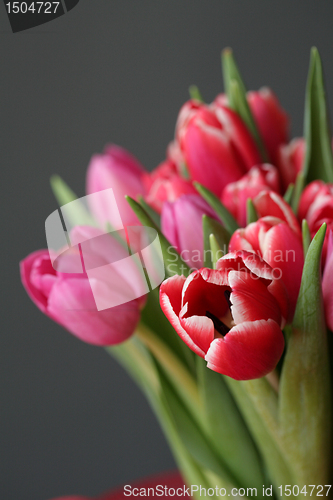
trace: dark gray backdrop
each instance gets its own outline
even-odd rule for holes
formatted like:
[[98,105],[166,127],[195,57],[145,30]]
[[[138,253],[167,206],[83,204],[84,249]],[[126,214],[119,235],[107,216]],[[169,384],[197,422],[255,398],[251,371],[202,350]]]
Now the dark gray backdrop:
[[271,86],[293,118],[293,134],[301,134],[304,92],[310,46],[317,45],[323,58],[329,95],[332,101],[333,71],[332,21],[333,5],[331,1],[283,0],[278,1],[169,0],[164,2],[149,0],[82,0],[69,14],[43,26],[13,35],[10,31],[3,4],[0,5],[1,69],[1,126],[2,279],[0,368],[1,414],[1,456],[0,499],[5,500],[43,500],[66,493],[94,495],[119,484],[174,467],[174,463],[163,436],[146,402],[132,381],[102,349],[85,345],[43,316],[31,302],[20,284],[17,262],[31,251],[45,246],[44,220],[57,207],[48,185],[50,175],[58,171],[80,196],[84,195],[85,171],[91,155],[111,141],[128,148],[151,170],[163,159],[166,146],[172,136],[178,110],[186,99],[188,85],[195,82],[209,101],[221,90],[220,49],[228,45],[233,47],[249,88],[255,89],[264,84]]

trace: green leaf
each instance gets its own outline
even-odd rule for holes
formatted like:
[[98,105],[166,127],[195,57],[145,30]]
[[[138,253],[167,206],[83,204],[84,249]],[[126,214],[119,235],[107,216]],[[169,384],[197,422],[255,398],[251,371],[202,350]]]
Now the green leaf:
[[195,181],[193,184],[199,193],[215,211],[229,233],[232,235],[236,229],[240,228],[239,227],[236,221],[232,215],[224,205],[220,201],[215,194],[214,194],[208,189],[199,183]]
[[194,460],[203,467],[209,469],[219,476],[228,489],[234,486],[240,486],[225,463],[218,454],[215,447],[216,441],[210,441],[198,426],[192,415],[187,410],[165,377],[162,370],[159,370],[160,376],[160,381],[163,393],[172,416],[179,436]]
[[191,85],[189,88],[189,94],[191,99],[196,100],[203,103],[204,101],[200,92],[199,88],[195,85]]
[[286,202],[290,205],[291,205],[291,203],[295,186],[294,185],[293,183],[290,183],[283,197]]
[[307,219],[303,219],[302,224],[302,232],[303,248],[304,258],[305,258],[309,247],[311,242],[311,236],[308,224],[306,220]]
[[249,198],[248,197],[246,206],[247,212],[247,225],[251,223],[256,222],[258,219],[259,218],[256,210],[252,200],[253,199]]
[[329,469],[331,450],[331,400],[327,334],[324,316],[321,283],[321,254],[327,224],[323,224],[312,241],[306,254],[300,290],[294,318],[292,325],[292,333],[289,339],[281,375],[280,394],[280,414],[281,436],[285,448],[289,457],[289,462],[294,472],[294,484],[326,484],[329,479]]
[[291,202],[291,206],[296,216],[298,212],[298,208],[301,195],[304,188],[305,180],[304,174],[303,172],[299,172],[297,176],[295,184],[295,188],[293,191],[292,201]]
[[207,433],[211,440],[215,441],[217,450],[226,463],[229,468],[240,483],[249,487],[256,487],[258,490],[258,496],[261,496],[262,486],[264,483],[264,477],[261,468],[261,458],[259,454],[247,427],[223,378],[221,375],[207,368],[204,360],[197,356],[198,377],[199,389],[202,396],[205,413]]
[[216,266],[217,262],[224,254],[214,234],[210,234],[209,239],[210,246],[212,257],[212,261],[213,269],[216,269]]
[[329,125],[328,109],[326,99],[322,67],[321,60],[317,49],[314,46],[311,51],[310,64],[306,92],[304,123],[304,135],[306,142],[306,152],[303,170],[305,178],[307,183],[317,179],[321,179],[325,182],[333,182],[333,161],[331,143],[331,135]]
[[[68,186],[62,179],[59,175],[53,175],[50,180],[52,190],[57,201],[60,207],[76,200],[78,200],[77,196]],[[70,221],[73,226],[78,225],[87,225],[96,226],[96,223],[85,207],[82,202],[78,201],[71,206],[71,210],[68,213],[68,217]]]
[[159,227],[161,226],[160,216],[150,205],[145,202],[144,198],[140,195],[138,198],[138,201],[143,208],[144,208],[147,213],[151,218],[155,224]]
[[[159,375],[153,357],[146,348],[142,345],[135,335],[134,337],[122,344],[106,348],[107,352],[119,361],[143,391],[159,421],[168,442],[186,482],[189,485],[199,484],[208,489],[210,485],[205,473],[193,459],[184,445],[178,432],[161,386]],[[198,500],[201,496],[194,495]]]
[[127,201],[138,218],[143,225],[150,227],[156,230],[158,234],[160,242],[165,265],[166,271],[169,276],[172,276],[176,274],[181,275],[187,276],[190,272],[190,268],[181,258],[179,254],[176,250],[166,238],[150,216],[142,206],[136,201],[130,197],[126,196]]
[[277,397],[265,378],[243,382],[234,380],[228,377],[223,377],[237,403],[263,459],[268,472],[270,482],[273,484],[276,494],[280,497],[278,486],[288,484],[294,484],[289,465],[286,461],[279,437],[279,432],[277,420]]
[[212,268],[212,264],[210,240],[210,235],[213,233],[221,250],[220,257],[228,252],[228,247],[230,239],[230,235],[228,231],[217,221],[206,215],[203,215],[202,220],[203,227],[204,247],[204,267]]
[[237,112],[247,127],[253,138],[254,139],[261,154],[263,161],[268,161],[268,155],[255,121],[246,97],[246,89],[231,49],[229,48],[222,51],[222,65],[225,89],[228,99],[230,107]]
[[202,404],[195,380],[185,365],[159,337],[156,333],[146,328],[141,324],[136,331],[136,336],[147,348],[158,362],[163,369],[173,389],[179,396],[187,407],[190,412],[194,415],[197,422],[201,427],[202,423]]

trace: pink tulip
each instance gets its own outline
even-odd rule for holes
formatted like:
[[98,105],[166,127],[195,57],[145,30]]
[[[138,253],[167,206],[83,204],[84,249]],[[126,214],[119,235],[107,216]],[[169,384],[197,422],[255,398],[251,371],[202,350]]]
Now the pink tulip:
[[[128,152],[124,149],[116,145],[107,146],[104,153],[93,156],[88,167],[86,189],[88,195],[105,189],[112,188],[115,196],[121,218],[125,226],[130,225],[137,225],[138,221],[135,215],[125,199],[125,194],[135,198],[139,195],[145,195],[145,181],[146,173],[138,161]],[[105,199],[94,197],[90,202],[90,207],[93,214],[104,229],[107,222],[116,227],[118,219],[114,212],[114,208],[112,202],[105,204]]]
[[188,194],[181,197],[173,203],[166,202],[163,207],[161,221],[161,228],[163,233],[171,243],[176,248],[188,265],[196,269],[202,267],[204,259],[203,250],[203,239],[202,216],[205,214],[213,218],[218,219],[215,213],[209,206],[199,195]]
[[176,136],[181,152],[189,171],[192,180],[200,182],[219,196],[226,185],[239,179],[253,166],[260,163],[260,157],[255,144],[246,127],[235,112],[217,102],[209,106],[202,104],[197,101],[189,101],[182,108],[179,114],[176,129]]
[[333,280],[333,233],[332,229],[328,231],[326,238],[327,238],[327,253],[323,276],[322,285],[323,297],[325,312],[326,322],[330,330],[333,331],[333,288],[332,284]]
[[328,237],[330,230],[333,230],[333,184],[328,183],[326,184],[322,181],[318,180],[310,183],[303,192],[300,199],[298,215],[300,221],[306,219],[308,223],[310,232],[312,237],[314,236],[324,222],[327,224],[327,231],[324,243],[322,255],[323,263],[325,262],[328,243]]
[[284,189],[288,189],[287,188],[291,183],[295,183],[297,175],[302,169],[305,155],[305,142],[303,138],[297,138],[292,140],[289,144],[280,145],[276,157],[276,164],[279,170],[282,180]]
[[281,144],[285,144],[288,140],[289,119],[287,115],[280,105],[274,93],[269,88],[265,87],[257,91],[251,91],[247,93],[247,99],[260,133],[268,152],[270,159],[274,164],[276,161],[278,148]]
[[290,302],[290,314],[288,319],[292,320],[296,305],[301,282],[302,273],[304,261],[302,241],[298,233],[294,232],[287,223],[275,217],[268,216],[260,219],[256,222],[250,224],[244,229],[240,229],[235,232],[232,237],[229,246],[229,251],[245,250],[254,252],[261,256],[280,276],[285,284]]
[[160,303],[164,313],[183,341],[197,354],[206,360],[208,368],[238,380],[245,380],[262,377],[274,369],[284,350],[284,338],[280,327],[284,325],[288,312],[287,297],[283,281],[274,277],[274,270],[254,253],[244,251],[227,254],[218,261],[216,270],[204,268],[194,272],[187,278],[183,276],[174,276],[162,283],[160,290]]
[[[81,253],[77,244],[73,246],[58,257],[54,264],[57,270],[52,267],[49,251],[45,250],[40,250],[31,254],[21,262],[21,278],[27,293],[40,310],[52,319],[60,324],[77,337],[86,342],[98,345],[110,345],[122,342],[131,336],[140,318],[140,310],[145,300],[143,294],[145,289],[142,277],[134,263],[127,260],[127,265],[112,270],[106,265],[124,258],[124,249],[122,245],[108,235],[95,228],[89,227],[75,227],[71,234],[71,241],[81,241]],[[82,258],[85,265],[85,272],[79,267]],[[102,301],[107,305],[119,303],[115,306],[104,307]],[[130,297],[135,300],[126,300]],[[98,310],[95,304],[99,304]]]
[[258,214],[260,218],[264,217],[269,216],[275,217],[284,221],[288,224],[295,233],[301,237],[301,229],[297,219],[290,206],[280,195],[272,191],[265,190],[260,192],[258,196],[253,199],[253,203]]
[[260,193],[264,188],[279,192],[279,176],[276,168],[269,164],[265,164],[256,167],[252,167],[250,171],[246,174],[238,181],[228,184],[224,189],[222,193],[221,201],[228,209],[236,219],[242,228],[246,225],[247,215],[247,199],[250,198],[252,199]]
[[191,182],[181,177],[177,171],[175,164],[168,160],[166,160],[156,168],[149,176],[149,186],[145,200],[150,205],[159,213],[161,212],[163,205],[166,201],[173,202],[177,200],[182,194],[194,194],[196,191]]

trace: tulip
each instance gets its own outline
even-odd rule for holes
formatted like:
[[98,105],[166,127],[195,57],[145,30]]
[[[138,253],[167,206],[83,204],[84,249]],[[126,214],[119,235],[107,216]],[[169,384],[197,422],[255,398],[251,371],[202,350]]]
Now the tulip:
[[161,228],[163,233],[180,254],[183,259],[189,266],[197,269],[202,267],[204,259],[202,216],[205,214],[213,218],[218,219],[215,213],[210,207],[199,195],[188,194],[181,197],[173,203],[166,202],[163,207],[161,219]]
[[279,178],[277,169],[273,166],[269,164],[265,164],[256,167],[252,167],[251,170],[238,181],[228,184],[224,189],[222,193],[221,201],[237,220],[241,227],[246,226],[247,216],[247,199],[250,198],[252,199],[260,193],[264,188],[279,192]]
[[267,191],[267,189],[260,192],[258,196],[253,199],[253,203],[259,217],[260,218],[264,217],[269,216],[275,217],[284,221],[290,226],[293,231],[301,237],[301,229],[297,219],[291,208],[280,195],[272,191]]
[[300,221],[306,219],[308,223],[311,236],[313,237],[324,222],[327,224],[327,233],[325,239],[322,254],[324,264],[328,248],[328,237],[330,230],[333,230],[333,184],[328,183],[326,184],[322,181],[318,180],[312,182],[306,187],[301,196],[299,206],[298,215]]
[[166,201],[173,202],[179,198],[182,194],[193,194],[197,192],[190,181],[185,179],[178,174],[175,164],[168,160],[159,165],[149,176],[149,186],[145,200],[150,205],[160,214],[163,206]]
[[237,230],[232,236],[229,246],[229,251],[245,250],[255,252],[259,255],[277,272],[279,272],[286,288],[290,302],[290,314],[288,319],[292,320],[296,305],[301,282],[302,273],[304,261],[302,241],[298,233],[295,233],[286,222],[274,217],[268,216],[260,219],[256,222],[250,224],[244,229]]
[[[106,264],[117,261],[124,257],[124,249],[122,245],[106,234],[95,228],[89,227],[75,227],[71,234],[71,242],[81,241],[81,253],[77,245],[62,253],[54,262],[52,267],[49,251],[45,250],[36,251],[25,258],[21,263],[21,278],[27,293],[40,310],[52,319],[60,324],[77,337],[86,342],[97,345],[110,345],[122,342],[131,336],[140,318],[140,310],[145,300],[143,295],[145,288],[140,274],[135,264],[130,261],[126,260],[126,267],[119,265],[116,270],[111,271]],[[77,264],[84,259],[85,273]],[[108,306],[107,302],[120,305],[104,307],[102,301]],[[126,300],[130,297],[135,300]],[[99,304],[98,310],[95,304]]]
[[333,288],[332,284],[333,276],[333,232],[331,228],[326,237],[328,242],[327,246],[327,250],[326,263],[324,269],[322,284],[323,296],[324,305],[325,311],[326,322],[330,330],[333,331]]
[[164,313],[183,341],[198,355],[206,360],[208,368],[238,380],[246,380],[262,377],[274,369],[282,354],[284,347],[284,340],[281,328],[284,324],[288,314],[287,295],[282,281],[274,278],[274,270],[257,255],[246,251],[242,251],[228,254],[217,261],[217,270],[203,268],[194,272],[187,278],[177,275],[163,282],[160,289],[160,303]]
[[276,164],[279,170],[282,180],[284,188],[286,190],[290,183],[295,183],[296,179],[298,173],[302,171],[305,154],[305,148],[306,144],[303,138],[295,138],[288,144],[280,145],[276,157]]
[[[125,194],[134,198],[145,193],[145,180],[146,174],[143,168],[137,160],[128,152],[124,149],[115,145],[111,145],[106,148],[103,154],[93,156],[88,167],[87,175],[86,190],[88,195],[105,189],[112,188],[114,193],[121,219],[124,225],[138,225],[138,220],[125,199]],[[106,223],[109,223],[116,228],[118,219],[114,211],[114,207],[111,199],[109,204],[105,204],[105,199],[95,197],[89,200],[91,210],[103,229],[106,227]]]
[[176,139],[178,143],[192,180],[198,181],[219,196],[226,185],[239,179],[253,166],[260,163],[260,155],[252,138],[245,125],[236,113],[227,107],[217,102],[209,106],[202,104],[197,101],[189,101],[182,108],[179,114],[176,127]]
[[257,91],[251,91],[247,93],[247,99],[256,123],[269,155],[272,162],[275,163],[278,149],[281,144],[285,144],[288,140],[288,136],[289,120],[287,115],[280,105],[274,93],[269,88],[265,87]]

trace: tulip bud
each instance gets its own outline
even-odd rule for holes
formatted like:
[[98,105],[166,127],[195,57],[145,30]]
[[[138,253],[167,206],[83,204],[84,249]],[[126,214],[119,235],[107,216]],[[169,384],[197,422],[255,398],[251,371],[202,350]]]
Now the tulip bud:
[[[124,149],[115,145],[111,145],[106,148],[104,153],[93,156],[89,165],[87,175],[86,191],[88,195],[112,187],[120,215],[124,225],[135,225],[139,222],[125,199],[125,194],[135,198],[140,194],[143,195],[145,191],[144,177],[147,175],[138,161],[129,153]],[[114,220],[114,216],[113,204],[105,205],[105,198],[101,199],[93,196],[92,200],[88,199],[91,204],[90,209],[103,228],[109,223],[112,227]]]
[[204,259],[202,215],[208,215],[213,218],[218,219],[215,213],[209,206],[199,195],[190,195],[182,195],[175,203],[166,202],[163,207],[161,219],[161,228],[163,233],[173,246],[175,246],[183,259],[191,267],[197,269],[203,266]]
[[276,161],[277,150],[281,144],[285,144],[288,140],[288,130],[289,120],[287,115],[280,105],[274,93],[269,88],[265,87],[257,91],[251,91],[247,93],[247,99],[262,138],[264,142],[272,162],[275,163]]
[[265,164],[253,168],[238,181],[228,184],[224,189],[222,193],[221,201],[232,214],[240,225],[242,227],[246,226],[247,209],[246,204],[248,198],[252,199],[260,193],[264,189],[271,189],[274,191],[279,192],[279,178],[276,168],[269,164]]
[[273,269],[255,254],[244,251],[228,254],[218,261],[216,270],[204,268],[194,272],[187,279],[183,276],[175,276],[162,283],[160,290],[160,301],[162,310],[184,342],[197,354],[206,360],[208,368],[238,380],[245,380],[262,377],[274,369],[284,350],[284,339],[280,327],[285,321],[284,314],[287,309],[287,298],[285,288],[281,280],[275,280]]

